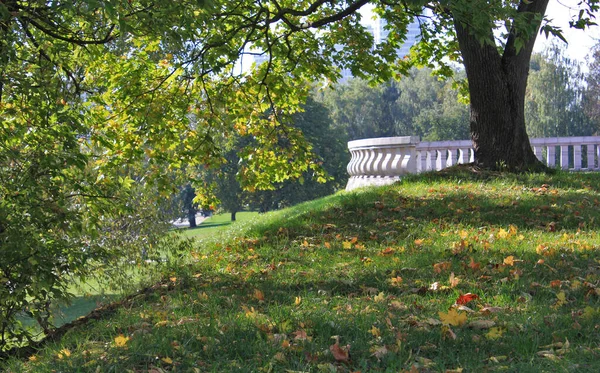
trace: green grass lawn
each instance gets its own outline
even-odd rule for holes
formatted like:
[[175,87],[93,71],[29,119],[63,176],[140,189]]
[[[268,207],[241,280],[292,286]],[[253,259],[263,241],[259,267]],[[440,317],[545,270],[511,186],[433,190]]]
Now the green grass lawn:
[[258,212],[253,212],[244,211],[236,213],[236,222],[231,222],[231,213],[224,213],[212,216],[206,219],[195,228],[186,228],[180,229],[184,236],[187,237],[200,239],[205,238],[209,238],[220,233],[229,228],[230,224],[238,224],[245,223],[254,219],[259,215]]
[[168,274],[159,290],[126,303],[117,313],[70,331],[60,341],[51,343],[25,361],[9,360],[1,369],[11,372],[394,372],[507,372],[600,372],[600,174],[513,175],[474,175],[457,172],[409,177],[394,186],[343,193],[266,215],[250,223],[230,225],[226,236],[204,237],[178,271]]

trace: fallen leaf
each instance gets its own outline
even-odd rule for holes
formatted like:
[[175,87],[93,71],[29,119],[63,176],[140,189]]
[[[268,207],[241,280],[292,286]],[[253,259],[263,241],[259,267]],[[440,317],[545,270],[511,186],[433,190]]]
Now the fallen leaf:
[[68,349],[62,349],[57,355],[59,359],[64,359],[62,358],[70,357],[71,355],[71,351]]
[[561,280],[554,280],[550,282],[550,286],[554,288],[560,288],[562,283]]
[[295,297],[295,305],[297,306],[301,304],[302,299],[299,295],[298,297]]
[[161,358],[162,361],[167,364],[172,364],[173,362],[173,360],[169,357],[164,357],[166,358]]
[[499,327],[492,327],[485,335],[487,339],[494,340],[498,339],[503,335],[504,331],[504,329]]
[[501,307],[483,307],[479,312],[485,315],[493,313],[497,313],[505,310]]
[[385,298],[384,292],[381,292],[373,298],[374,301],[378,303],[382,302],[386,299]]
[[130,339],[129,337],[126,337],[122,334],[118,335],[120,336],[115,337],[115,339],[114,339],[116,347],[124,347]]
[[306,331],[305,331],[301,329],[293,333],[295,335],[294,339],[297,340],[307,340],[308,338]]
[[460,326],[464,324],[466,322],[467,318],[467,317],[466,313],[459,313],[454,309],[450,309],[447,313],[439,312],[438,313],[441,321],[445,324],[456,326]]
[[418,246],[422,246],[422,245],[424,241],[423,239],[416,239],[414,242],[415,245]]
[[345,241],[342,243],[343,249],[351,249],[352,247],[352,243],[349,241]]
[[442,339],[456,340],[457,337],[453,330],[451,329],[449,325],[444,325],[441,328]]
[[497,234],[497,237],[501,239],[503,239],[507,238],[509,234],[508,231],[507,231],[502,228],[501,228]]
[[440,273],[445,270],[448,270],[451,266],[451,262],[441,262],[433,265],[433,268],[436,273]]
[[324,246],[328,249],[332,248],[331,247],[331,244],[328,242],[324,242]]
[[452,288],[456,287],[459,284],[460,280],[459,278],[455,277],[454,273],[453,271],[450,275],[449,280],[449,286]]
[[374,346],[371,348],[372,356],[373,356],[377,358],[378,360],[380,359],[388,353],[390,351],[385,347],[387,346]]
[[273,357],[274,360],[281,362],[285,362],[286,360],[285,355],[281,352],[277,352]]
[[380,329],[373,325],[371,329],[370,328],[370,333],[375,337],[380,337],[381,335]]
[[504,259],[503,264],[511,266],[514,266],[515,260],[514,256],[509,256]]
[[264,301],[265,297],[264,294],[261,290],[257,289],[255,289],[254,292],[254,298],[260,301]]
[[456,301],[456,304],[460,305],[464,305],[474,300],[479,299],[479,296],[475,294],[469,293],[465,293],[467,294],[460,294]]
[[339,342],[337,340],[336,343],[330,346],[329,348],[333,356],[336,361],[344,362],[348,362],[349,360],[349,350],[350,346],[348,345],[344,347],[339,346]]

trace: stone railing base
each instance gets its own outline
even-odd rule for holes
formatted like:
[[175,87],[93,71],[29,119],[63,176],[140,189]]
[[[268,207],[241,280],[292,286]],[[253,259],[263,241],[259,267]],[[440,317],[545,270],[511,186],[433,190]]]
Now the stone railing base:
[[349,178],[346,188],[347,191],[367,186],[380,186],[393,184],[395,182],[400,180],[399,176],[394,177],[384,176],[353,176]]

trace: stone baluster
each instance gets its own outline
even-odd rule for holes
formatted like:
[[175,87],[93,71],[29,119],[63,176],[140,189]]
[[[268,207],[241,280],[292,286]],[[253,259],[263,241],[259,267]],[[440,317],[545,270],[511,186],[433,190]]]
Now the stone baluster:
[[346,190],[351,190],[362,186],[371,185],[383,185],[392,183],[398,180],[402,175],[416,173],[417,171],[417,157],[416,146],[419,142],[419,137],[394,137],[390,138],[378,138],[352,141],[347,144],[352,156],[351,160],[347,168],[350,178],[347,185]]
[[574,170],[581,170],[582,168],[582,146],[580,145],[574,145],[573,148],[573,160]]

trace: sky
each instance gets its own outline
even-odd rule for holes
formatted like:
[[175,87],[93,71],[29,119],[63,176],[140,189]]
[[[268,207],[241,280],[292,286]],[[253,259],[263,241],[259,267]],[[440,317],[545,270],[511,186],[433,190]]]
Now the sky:
[[[546,14],[547,18],[553,20],[552,24],[562,28],[564,35],[568,42],[567,52],[570,57],[578,60],[584,62],[586,57],[593,45],[600,41],[600,26],[594,26],[590,29],[582,30],[571,29],[569,26],[569,20],[578,15],[577,4],[580,0],[550,0]],[[547,39],[543,34],[537,37],[535,48],[535,52],[541,52],[553,40],[565,44],[558,39],[551,36]],[[600,23],[600,13],[597,17],[597,22]]]

